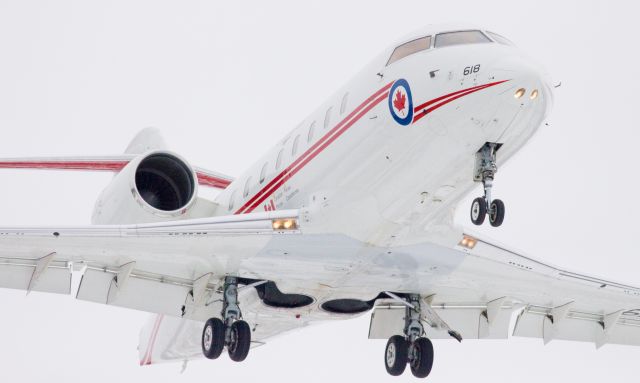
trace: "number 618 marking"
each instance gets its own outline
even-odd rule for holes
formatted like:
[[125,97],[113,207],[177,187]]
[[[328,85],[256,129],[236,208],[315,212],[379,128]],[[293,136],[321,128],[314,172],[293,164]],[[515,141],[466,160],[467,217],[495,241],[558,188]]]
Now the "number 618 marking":
[[480,64],[475,64],[477,65],[465,67],[463,73],[465,76],[470,74],[479,72],[480,68]]

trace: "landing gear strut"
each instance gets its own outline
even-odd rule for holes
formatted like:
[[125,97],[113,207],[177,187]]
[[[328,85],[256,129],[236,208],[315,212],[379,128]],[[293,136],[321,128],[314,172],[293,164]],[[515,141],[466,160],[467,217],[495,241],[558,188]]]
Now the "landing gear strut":
[[206,323],[202,335],[202,348],[204,356],[210,359],[214,359],[218,358],[226,345],[230,359],[239,362],[245,360],[249,352],[251,340],[251,331],[248,323],[242,320],[242,315],[239,306],[237,285],[238,281],[236,277],[226,277],[224,285],[223,300],[223,308],[221,313],[222,319],[214,318],[209,319]]
[[432,368],[434,357],[434,353],[432,344],[430,340],[424,336],[424,329],[420,320],[421,316],[421,312],[420,299],[419,295],[411,294],[405,299],[412,307],[406,306],[404,336],[398,335],[392,336],[388,342],[385,351],[385,366],[387,371],[390,375],[397,376],[402,374],[408,363],[413,375],[419,378],[424,378],[428,376]]
[[497,171],[496,158],[496,152],[500,144],[492,143],[486,143],[476,154],[476,163],[474,173],[474,181],[483,183],[484,191],[484,196],[476,198],[472,203],[470,212],[471,220],[475,225],[482,225],[487,215],[492,226],[497,227],[501,225],[504,219],[505,211],[505,204],[499,199],[492,200],[491,195],[492,186],[495,175]]

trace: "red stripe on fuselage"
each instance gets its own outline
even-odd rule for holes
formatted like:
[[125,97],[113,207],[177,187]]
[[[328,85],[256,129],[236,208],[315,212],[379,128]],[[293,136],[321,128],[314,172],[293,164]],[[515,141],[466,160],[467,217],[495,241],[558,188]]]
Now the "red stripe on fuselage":
[[436,109],[450,102],[467,95],[505,82],[510,80],[499,81],[490,83],[461,90],[444,95],[426,102],[414,108],[414,115],[413,124],[419,120]]
[[[366,100],[330,131],[279,174],[234,213],[237,214],[250,213],[265,200],[301,169],[361,118],[365,114],[388,96],[388,90],[393,83],[389,83]],[[504,82],[509,80],[503,80],[457,91],[437,98],[424,103],[414,108],[415,112],[422,110],[421,114],[415,116],[413,122],[415,122],[432,111],[454,100],[469,94]],[[431,105],[435,105],[428,109],[423,109]]]
[[[288,179],[296,173],[299,169],[294,169],[300,164],[304,165],[317,155],[320,151],[326,147],[327,142],[332,142],[336,139],[331,137],[340,135],[345,131],[344,126],[350,127],[356,121],[352,121],[348,126],[346,124],[355,116],[357,116],[356,120],[360,118],[362,113],[360,113],[365,107],[373,101],[374,105],[380,102],[383,97],[387,97],[388,93],[384,93],[393,85],[393,81],[379,90],[363,102],[346,117],[313,145],[251,198],[239,209],[234,214],[248,213],[261,203]],[[366,111],[370,110],[372,106],[366,109]]]

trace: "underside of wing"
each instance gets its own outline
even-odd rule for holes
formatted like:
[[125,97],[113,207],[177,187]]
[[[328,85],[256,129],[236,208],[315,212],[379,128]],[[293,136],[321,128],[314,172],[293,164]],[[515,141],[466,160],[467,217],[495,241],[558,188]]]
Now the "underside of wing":
[[285,221],[296,222],[299,212],[294,210],[138,225],[101,225],[74,227],[0,228],[0,287],[67,294],[71,293],[71,274],[78,273],[82,278],[75,296],[79,299],[173,316],[204,320],[217,310],[211,302],[218,302],[220,281],[226,274],[237,273],[242,261],[259,253],[273,237],[299,234],[296,224],[285,230],[280,223]]
[[[447,276],[431,287],[422,292],[423,306],[431,311],[422,317],[427,337],[434,338],[449,338],[457,334],[466,339],[485,339],[508,338],[511,327],[513,336],[541,338],[546,345],[551,339],[590,342],[600,347],[607,343],[630,345],[640,345],[640,288],[599,278],[584,275],[561,269],[520,254],[490,240],[482,239],[476,235],[463,234],[454,249],[466,255]],[[396,300],[392,302],[378,301],[372,317],[369,337],[383,339],[395,334],[403,334],[407,307],[400,301]]]

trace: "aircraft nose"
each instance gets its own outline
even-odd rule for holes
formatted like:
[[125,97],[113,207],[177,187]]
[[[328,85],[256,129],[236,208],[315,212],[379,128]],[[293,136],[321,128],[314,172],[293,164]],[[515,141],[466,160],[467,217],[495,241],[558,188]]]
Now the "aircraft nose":
[[527,100],[534,101],[538,99],[543,99],[547,102],[552,101],[552,92],[549,77],[543,69],[538,65],[525,58],[517,56],[504,57],[495,64],[492,69],[493,75],[496,79],[508,79],[511,84],[511,94],[515,103],[521,103]]

